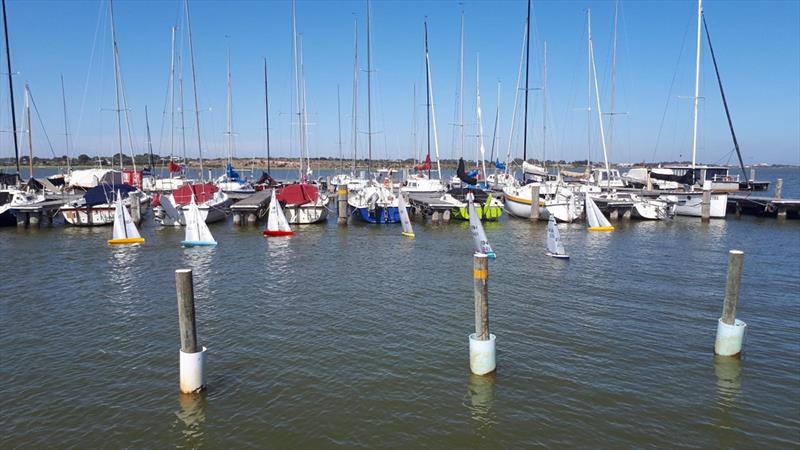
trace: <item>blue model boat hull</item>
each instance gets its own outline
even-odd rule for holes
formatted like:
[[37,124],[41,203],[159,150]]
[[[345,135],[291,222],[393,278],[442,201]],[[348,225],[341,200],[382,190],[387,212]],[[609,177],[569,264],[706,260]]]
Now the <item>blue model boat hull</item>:
[[353,210],[353,215],[368,223],[377,224],[385,224],[400,223],[399,207],[376,207],[372,210],[365,208],[358,208]]
[[185,241],[181,241],[181,245],[185,247],[211,246],[214,246],[218,244],[216,242],[202,241],[187,241],[183,240]]

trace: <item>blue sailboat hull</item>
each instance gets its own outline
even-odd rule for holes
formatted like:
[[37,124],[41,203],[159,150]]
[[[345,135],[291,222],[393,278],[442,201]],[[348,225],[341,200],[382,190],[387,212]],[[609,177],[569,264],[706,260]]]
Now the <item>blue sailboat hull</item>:
[[367,223],[376,224],[385,224],[400,223],[399,207],[376,207],[372,210],[365,208],[357,208],[353,210],[353,215]]
[[216,242],[204,241],[189,241],[183,240],[185,241],[181,241],[181,245],[185,247],[211,246],[214,246],[218,244]]

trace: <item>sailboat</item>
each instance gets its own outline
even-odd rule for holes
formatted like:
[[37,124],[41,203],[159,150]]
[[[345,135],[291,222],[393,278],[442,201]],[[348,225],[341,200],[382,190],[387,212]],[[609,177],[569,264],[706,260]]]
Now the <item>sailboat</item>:
[[267,226],[263,233],[264,236],[289,236],[294,234],[290,226],[285,217],[279,201],[277,197],[275,189],[273,189],[268,210],[268,217]]
[[180,243],[183,247],[205,246],[212,246],[217,245],[201,213],[193,194],[188,209],[184,215],[186,223],[185,240]]
[[585,197],[585,210],[589,231],[612,231],[615,229],[600,210],[596,203],[592,200],[591,196],[587,194]]
[[409,216],[407,209],[406,203],[402,193],[398,194],[398,208],[400,216],[402,227],[403,228],[402,235],[407,237],[414,238],[415,236]]
[[227,70],[227,129],[225,133],[227,144],[227,160],[225,173],[215,181],[216,186],[223,192],[227,194],[251,194],[255,192],[255,188],[246,180],[242,179],[241,175],[234,169],[233,164],[234,143],[233,120],[232,89],[232,80],[230,58],[230,49],[228,49]]
[[475,252],[486,254],[489,258],[494,259],[496,258],[496,254],[489,243],[482,225],[474,206],[474,197],[471,192],[467,194],[467,198],[469,213],[470,230],[473,237]]
[[564,259],[569,259],[569,256],[566,252],[560,237],[555,218],[552,214],[548,220],[547,245],[547,255],[555,258]]
[[112,239],[107,241],[109,245],[136,245],[144,243],[145,239],[141,237],[127,209],[123,206],[121,193],[118,190],[115,201],[116,206],[115,210]]

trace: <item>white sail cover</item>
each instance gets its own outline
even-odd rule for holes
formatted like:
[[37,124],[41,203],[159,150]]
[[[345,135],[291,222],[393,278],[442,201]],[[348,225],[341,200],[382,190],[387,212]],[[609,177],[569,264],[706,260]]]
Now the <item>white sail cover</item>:
[[128,211],[123,205],[120,192],[118,190],[116,197],[116,202],[112,239],[122,239],[139,238],[141,237]]
[[408,213],[406,203],[402,194],[403,193],[398,193],[398,204],[399,214],[403,230],[402,234],[411,237],[415,236],[414,235],[412,225]]
[[277,198],[276,190],[273,188],[268,211],[267,231],[276,232],[292,232],[291,228],[288,223]]
[[185,241],[198,244],[217,244],[200,212],[198,205],[196,204],[194,195],[192,195],[188,210],[185,214],[186,229],[185,232]]
[[605,217],[587,192],[585,196],[585,211],[589,229],[613,229],[613,227],[609,221]]
[[561,241],[555,218],[555,216],[551,214],[548,221],[547,246],[548,253],[554,255],[566,255],[565,249]]
[[469,219],[470,225],[470,229],[473,237],[475,249],[476,252],[485,254],[491,258],[495,258],[496,255],[489,243],[482,225],[474,206],[474,197],[471,192],[467,194]]

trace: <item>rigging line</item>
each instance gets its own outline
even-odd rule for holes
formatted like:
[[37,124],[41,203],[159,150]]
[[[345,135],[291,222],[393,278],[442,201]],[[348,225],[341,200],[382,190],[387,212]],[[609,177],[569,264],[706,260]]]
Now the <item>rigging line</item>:
[[[46,130],[37,106],[33,97],[32,92],[29,87],[28,93],[32,105],[36,114],[39,123],[45,136],[53,157],[56,158],[53,145]],[[29,134],[32,130],[28,130]]]
[[87,66],[87,72],[82,97],[78,121],[75,134],[73,140],[73,144],[78,141],[80,137],[83,115],[85,111],[85,106],[87,97],[91,71],[94,61],[98,38],[98,34],[100,33],[101,23],[104,19],[105,15],[102,11],[104,3],[102,2],[98,2],[98,14],[92,46],[90,54],[89,64]]
[[686,40],[691,22],[687,20],[687,22],[678,56],[669,89],[667,99],[661,119],[651,160],[655,160],[656,155],[660,141],[671,99],[673,90],[677,76],[678,71],[677,69],[680,63],[685,47]]

